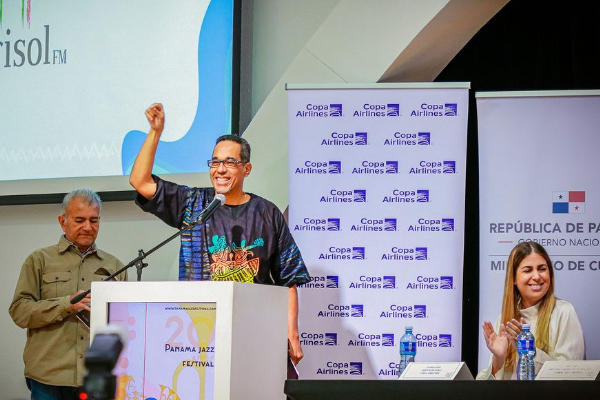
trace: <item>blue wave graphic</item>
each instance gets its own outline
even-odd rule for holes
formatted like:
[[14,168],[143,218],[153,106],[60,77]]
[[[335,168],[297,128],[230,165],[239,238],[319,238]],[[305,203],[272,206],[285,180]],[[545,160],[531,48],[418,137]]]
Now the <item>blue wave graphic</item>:
[[[155,159],[154,173],[176,173],[207,172],[208,168],[203,161],[209,158],[217,137],[231,132],[231,107],[232,89],[231,85],[233,44],[233,0],[212,0],[206,12],[200,32],[198,44],[198,103],[195,118],[188,132],[177,141],[160,143]],[[123,175],[128,175],[131,171],[135,159],[148,133],[135,130],[128,132],[123,141],[122,150],[122,167]],[[205,152],[204,158],[198,156]]]

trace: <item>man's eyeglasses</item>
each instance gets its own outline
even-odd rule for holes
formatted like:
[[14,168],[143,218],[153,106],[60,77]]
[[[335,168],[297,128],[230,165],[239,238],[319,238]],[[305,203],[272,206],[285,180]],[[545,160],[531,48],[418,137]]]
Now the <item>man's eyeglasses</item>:
[[213,159],[207,160],[207,165],[211,168],[219,168],[220,164],[223,163],[225,167],[231,169],[235,168],[239,165],[241,164],[245,164],[245,162],[244,161],[240,161],[233,158],[228,158],[224,160],[221,160]]

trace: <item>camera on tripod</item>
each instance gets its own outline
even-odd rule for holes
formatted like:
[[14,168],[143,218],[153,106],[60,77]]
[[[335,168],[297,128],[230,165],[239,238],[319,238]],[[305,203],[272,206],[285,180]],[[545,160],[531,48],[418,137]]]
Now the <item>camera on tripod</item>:
[[83,391],[89,400],[111,400],[115,398],[116,390],[116,377],[112,372],[116,365],[120,354],[126,343],[127,335],[123,328],[113,325],[109,325],[97,330],[89,349],[86,353],[84,361],[88,372],[84,378]]

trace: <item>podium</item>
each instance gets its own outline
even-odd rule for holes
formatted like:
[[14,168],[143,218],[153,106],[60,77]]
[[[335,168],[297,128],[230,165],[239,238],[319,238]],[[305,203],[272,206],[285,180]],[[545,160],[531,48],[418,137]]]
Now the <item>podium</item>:
[[253,399],[285,399],[284,388],[287,363],[287,338],[288,288],[282,287],[231,282],[92,282],[91,339],[99,328],[110,322],[128,330],[129,340],[115,369],[118,380],[117,398],[129,396],[174,400],[191,398],[224,400]]

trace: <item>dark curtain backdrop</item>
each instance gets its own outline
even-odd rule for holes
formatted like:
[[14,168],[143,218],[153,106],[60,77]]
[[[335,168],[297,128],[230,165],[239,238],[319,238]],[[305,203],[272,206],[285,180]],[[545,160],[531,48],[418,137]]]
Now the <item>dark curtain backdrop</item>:
[[600,89],[600,2],[576,0],[572,1],[512,0],[477,33],[438,76],[436,82],[471,82],[467,147],[466,203],[462,357],[474,375],[477,373],[479,324],[479,242],[478,149],[477,116],[474,92],[483,91],[566,90],[581,89]]

